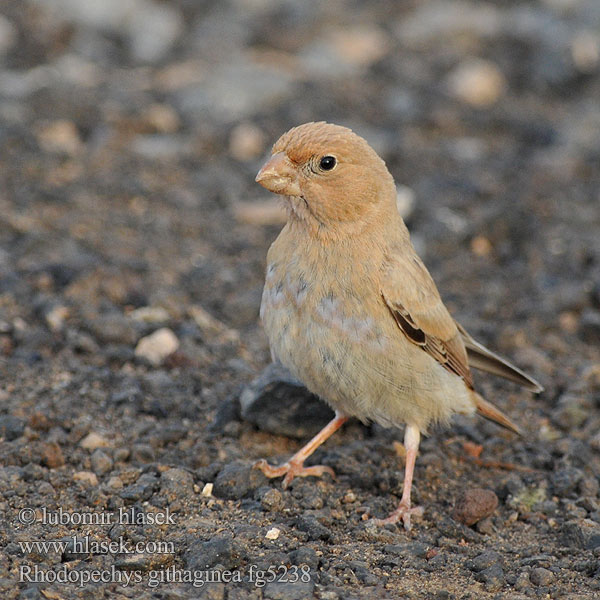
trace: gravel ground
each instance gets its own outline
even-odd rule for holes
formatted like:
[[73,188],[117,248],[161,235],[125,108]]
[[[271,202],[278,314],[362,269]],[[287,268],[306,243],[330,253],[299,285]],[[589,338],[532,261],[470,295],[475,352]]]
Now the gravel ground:
[[[1,598],[320,599],[385,598],[445,599],[597,598],[600,593],[600,10],[598,0],[337,2],[254,0],[18,0],[0,2],[0,594]],[[414,497],[426,510],[409,534],[399,527],[372,528],[365,514],[386,515],[399,500],[402,476],[400,432],[350,422],[313,457],[337,470],[337,479],[300,479],[285,490],[250,467],[261,456],[275,463],[296,450],[325,411],[288,382],[252,387],[256,411],[240,411],[240,392],[270,363],[266,340],[258,321],[265,255],[283,222],[280,207],[253,180],[270,144],[290,126],[320,118],[347,125],[366,137],[386,160],[400,187],[400,201],[414,240],[451,310],[471,333],[539,378],[547,390],[537,398],[490,377],[478,377],[479,390],[527,430],[522,440],[481,419],[462,419],[424,440],[416,469]],[[290,397],[278,420],[272,413]]]

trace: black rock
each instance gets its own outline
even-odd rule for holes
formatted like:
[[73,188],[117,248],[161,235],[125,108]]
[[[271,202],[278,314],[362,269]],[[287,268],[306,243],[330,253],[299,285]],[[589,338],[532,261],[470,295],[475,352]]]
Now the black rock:
[[475,578],[484,584],[485,589],[490,592],[497,591],[504,585],[504,573],[501,565],[497,563],[488,567],[477,573],[476,572]]
[[545,568],[541,567],[537,567],[532,570],[530,574],[530,579],[533,584],[537,586],[547,586],[553,583],[555,577],[553,573],[549,570]]
[[567,496],[574,491],[584,475],[583,472],[578,469],[568,467],[561,469],[552,474],[551,481],[554,492],[557,496],[563,497]]
[[186,470],[178,468],[171,468],[161,474],[160,480],[161,490],[169,502],[171,502],[177,499],[182,499],[193,493],[193,476]]
[[306,546],[303,546],[289,553],[289,558],[291,563],[298,566],[307,565],[312,570],[317,570],[319,563],[319,558],[315,550]]
[[240,414],[240,406],[237,398],[230,397],[219,404],[215,417],[211,424],[209,426],[209,430],[216,433],[223,433],[225,426],[230,422],[239,420]]
[[317,520],[313,515],[300,515],[295,523],[298,529],[307,533],[312,540],[328,540],[331,536],[331,531]]
[[441,519],[436,524],[437,529],[439,530],[441,534],[447,537],[458,539],[464,538],[465,540],[474,542],[479,540],[480,536],[468,527],[450,518],[446,517]]
[[581,528],[575,521],[569,521],[564,524],[561,530],[560,540],[563,546],[577,548],[585,548],[585,538]]
[[399,556],[425,558],[429,549],[429,545],[419,542],[408,542],[401,544],[386,544],[383,549],[386,554],[391,554]]
[[580,325],[580,337],[586,342],[592,344],[596,344],[600,343],[600,311],[590,309],[586,309],[581,316]]
[[17,439],[23,435],[25,424],[23,420],[15,416],[9,414],[0,415],[0,437],[5,438],[5,440],[10,441]]
[[251,492],[266,483],[267,479],[261,471],[252,468],[252,464],[240,462],[234,462],[225,466],[215,479],[213,492],[215,496],[227,499],[238,499],[246,497]]
[[149,472],[141,475],[135,483],[124,488],[119,495],[124,500],[135,502],[138,501],[148,500],[158,488],[159,482],[157,477]]
[[249,385],[242,392],[240,398],[241,416],[261,429],[276,434],[302,438],[313,436],[327,424],[334,416],[334,412],[316,396],[310,393],[303,385],[293,378],[287,369],[278,363],[272,363]]
[[313,592],[315,584],[312,580],[305,582],[300,580],[295,582],[289,582],[276,581],[270,582],[264,587],[263,598],[271,600],[302,600],[313,597]]
[[240,555],[238,547],[234,542],[232,536],[221,535],[207,541],[199,541],[192,543],[188,550],[184,553],[184,560],[187,568],[191,570],[203,570],[212,568],[219,565],[226,569],[235,569],[240,563]]
[[480,572],[494,565],[499,564],[501,565],[501,558],[498,552],[492,551],[487,551],[480,554],[471,560],[467,561],[466,566],[471,570],[476,572]]

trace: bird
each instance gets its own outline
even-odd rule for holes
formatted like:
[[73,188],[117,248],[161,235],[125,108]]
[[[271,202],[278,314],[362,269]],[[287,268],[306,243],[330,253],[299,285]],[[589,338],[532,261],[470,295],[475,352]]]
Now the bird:
[[411,490],[421,434],[427,434],[432,425],[448,423],[454,413],[471,414],[476,412],[519,434],[521,429],[473,388],[472,367],[507,379],[537,393],[544,389],[537,381],[474,339],[449,313],[428,270],[413,248],[407,228],[396,206],[396,184],[386,165],[367,141],[348,128],[327,122],[309,122],[290,129],[274,143],[271,155],[256,176],[256,183],[283,197],[287,220],[268,252],[260,315],[269,343],[273,360],[285,366],[296,379],[331,406],[336,415],[318,434],[282,465],[272,466],[263,458],[253,465],[269,478],[284,476],[284,489],[296,477],[333,475],[333,470],[327,465],[303,466],[306,459],[351,417],[389,427],[403,427],[406,456],[403,489],[399,506],[385,519],[374,519],[377,525],[402,522],[407,530],[411,528],[411,517],[422,517],[424,508],[411,505]]

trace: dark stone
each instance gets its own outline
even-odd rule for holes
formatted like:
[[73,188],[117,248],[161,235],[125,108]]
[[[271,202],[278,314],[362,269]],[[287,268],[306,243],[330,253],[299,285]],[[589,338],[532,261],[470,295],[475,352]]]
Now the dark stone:
[[353,561],[348,561],[347,565],[353,572],[357,578],[362,584],[370,586],[374,586],[378,584],[379,580],[369,569],[366,563],[363,561],[351,560]]
[[221,535],[207,541],[194,541],[184,555],[185,567],[191,570],[203,570],[213,568],[219,565],[225,569],[235,569],[240,563],[240,555],[239,550],[232,537],[230,536]]
[[568,496],[572,492],[574,491],[584,475],[581,470],[570,467],[561,469],[552,474],[551,481],[554,493],[560,497]]
[[219,404],[215,417],[211,424],[209,426],[209,431],[217,433],[223,433],[226,425],[233,421],[238,421],[240,417],[240,406],[237,398],[230,397]]
[[590,309],[586,309],[581,316],[579,334],[584,341],[591,344],[600,344],[600,311]]
[[102,315],[89,322],[89,327],[91,332],[96,338],[100,342],[104,344],[122,344],[127,346],[131,346],[136,342],[137,334],[129,319],[117,312]]
[[315,584],[312,580],[307,582],[299,580],[295,582],[287,582],[275,581],[267,583],[264,589],[263,598],[271,600],[303,600],[307,598],[312,598]]
[[119,496],[124,500],[134,502],[148,500],[158,488],[159,484],[158,478],[154,474],[146,473],[140,476],[134,484],[126,487],[120,491]]
[[160,480],[161,490],[170,503],[177,499],[181,499],[192,493],[194,481],[193,476],[186,470],[178,468],[171,468],[161,474]]
[[501,558],[500,554],[494,551],[487,551],[480,554],[471,560],[467,561],[466,566],[471,570],[476,572],[480,572],[496,564],[501,564]]
[[319,558],[315,550],[307,546],[301,546],[301,547],[289,553],[289,559],[291,563],[298,566],[307,565],[312,570],[317,570],[319,563]]
[[136,463],[150,463],[154,462],[156,458],[154,449],[148,444],[142,443],[138,443],[133,445],[131,452],[131,460]]
[[214,495],[218,497],[232,500],[246,497],[251,492],[267,482],[267,479],[261,471],[253,468],[251,464],[240,462],[232,462],[224,467],[220,472],[214,482]]
[[240,398],[241,416],[261,429],[276,434],[302,438],[313,436],[325,426],[334,416],[334,412],[316,396],[312,394],[300,383],[293,378],[287,369],[278,363],[272,363],[249,385],[242,392]]
[[328,540],[331,536],[331,531],[317,520],[314,516],[308,515],[300,515],[295,523],[298,529],[307,533],[312,540]]
[[6,441],[11,441],[20,437],[23,435],[25,424],[24,420],[9,414],[0,415],[0,437],[4,437]]
[[562,526],[560,538],[562,545],[575,548],[585,548],[585,538],[582,530],[576,521],[569,521]]
[[496,563],[488,567],[477,573],[476,572],[475,578],[484,584],[486,591],[492,592],[500,590],[504,584],[504,573],[500,564]]
[[112,469],[113,465],[113,461],[101,448],[97,448],[92,454],[90,460],[92,469],[95,473],[99,475],[103,475],[107,473]]
[[283,497],[281,493],[277,488],[265,487],[258,490],[256,496],[260,501],[261,505],[264,510],[278,512],[284,507]]
[[429,546],[420,542],[409,542],[401,544],[386,544],[383,549],[386,554],[390,554],[409,557],[410,556],[421,558],[425,558],[429,549]]
[[447,537],[458,539],[464,538],[465,540],[474,542],[479,541],[480,536],[468,527],[450,518],[446,517],[439,520],[436,524],[437,529],[439,530],[441,534]]
[[510,496],[516,496],[525,486],[523,482],[519,476],[515,474],[512,474],[506,478],[496,490],[497,495],[499,499],[503,502]]
[[537,586],[547,586],[552,584],[554,580],[554,574],[549,570],[545,568],[541,567],[533,568],[530,574],[530,579],[533,584]]

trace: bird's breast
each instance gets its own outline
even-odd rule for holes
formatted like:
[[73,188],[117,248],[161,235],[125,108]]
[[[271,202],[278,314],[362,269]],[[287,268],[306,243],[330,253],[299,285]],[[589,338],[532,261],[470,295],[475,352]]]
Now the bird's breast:
[[388,314],[383,314],[384,319],[378,318],[380,312],[383,308],[374,283],[366,276],[361,285],[351,277],[333,277],[313,276],[310,269],[304,269],[292,261],[284,263],[274,261],[268,264],[261,306],[261,317],[274,355],[290,368],[299,360],[321,364],[331,356],[335,357],[358,349],[362,352],[384,352],[388,343],[388,337],[382,325],[389,322]]

